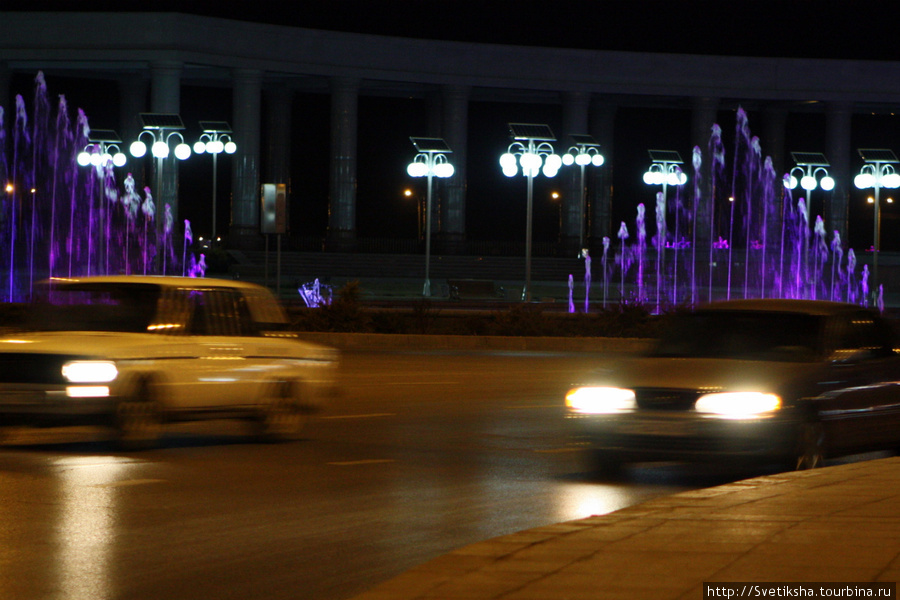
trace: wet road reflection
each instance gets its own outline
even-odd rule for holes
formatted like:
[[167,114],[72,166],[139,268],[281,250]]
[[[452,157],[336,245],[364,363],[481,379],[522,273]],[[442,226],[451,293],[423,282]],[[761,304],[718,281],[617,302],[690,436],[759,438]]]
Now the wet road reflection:
[[248,440],[240,423],[181,424],[170,429],[158,450],[129,454],[114,451],[100,430],[18,430],[0,449],[0,598],[74,600],[189,598],[343,599],[460,546],[533,527],[610,512],[664,494],[722,483],[747,475],[675,465],[638,466],[613,481],[597,481],[584,466],[581,442],[570,434],[562,420],[562,392],[583,372],[597,367],[602,358],[580,355],[350,354],[342,367],[343,392],[329,411],[311,423],[305,440],[287,444],[258,444]]

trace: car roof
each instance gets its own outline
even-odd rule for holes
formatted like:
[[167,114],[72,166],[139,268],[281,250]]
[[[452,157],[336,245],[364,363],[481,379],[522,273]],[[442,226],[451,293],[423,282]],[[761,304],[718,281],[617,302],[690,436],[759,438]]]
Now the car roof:
[[142,275],[108,275],[106,276],[92,276],[68,278],[53,278],[43,282],[58,285],[94,283],[103,284],[118,284],[153,285],[162,287],[193,288],[202,288],[219,287],[223,288],[253,290],[267,289],[262,286],[244,281],[213,278],[203,278],[172,276]]
[[710,303],[699,307],[697,311],[742,311],[765,312],[796,313],[825,316],[858,311],[870,310],[858,305],[849,303],[819,300],[783,299],[742,299]]

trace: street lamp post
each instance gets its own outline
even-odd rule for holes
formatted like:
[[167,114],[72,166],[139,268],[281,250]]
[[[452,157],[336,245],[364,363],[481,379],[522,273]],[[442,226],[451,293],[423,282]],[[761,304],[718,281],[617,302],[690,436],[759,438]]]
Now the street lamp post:
[[585,248],[585,230],[587,206],[587,191],[585,183],[585,166],[592,165],[598,167],[603,165],[605,161],[604,157],[599,150],[600,146],[592,136],[583,134],[570,135],[574,143],[562,157],[562,164],[566,166],[577,165],[580,169],[580,212],[579,235],[579,244],[581,248]]
[[[176,114],[140,113],[143,128],[136,141],[132,143],[129,149],[131,154],[136,158],[140,158],[146,155],[147,145],[142,139],[149,136],[151,143],[150,150],[151,154],[156,160],[155,172],[156,186],[156,228],[157,246],[161,237],[165,219],[158,216],[165,214],[165,197],[163,191],[163,170],[164,160],[170,155],[170,145],[174,139],[175,145],[173,153],[178,160],[185,160],[191,156],[191,148],[185,141],[181,131],[185,128],[180,116]],[[156,261],[165,252],[156,253]],[[173,205],[177,208],[177,202],[173,201]],[[173,188],[173,194],[177,193]]]
[[[792,190],[797,188],[798,184],[807,194],[806,202],[808,215],[813,214],[811,196],[813,191],[818,187],[825,191],[833,190],[835,183],[833,178],[829,175],[828,170],[830,164],[824,154],[809,152],[792,152],[791,154],[796,166],[791,169],[789,176],[785,178],[784,185]],[[809,250],[809,241],[808,236],[804,236],[803,268],[808,272],[809,268],[808,254]],[[812,278],[805,276],[804,280],[810,289],[808,296],[815,297],[818,283]]]
[[562,165],[561,157],[555,154],[552,144],[556,139],[549,126],[544,124],[508,123],[510,135],[513,142],[499,160],[504,175],[511,177],[517,175],[519,165],[527,179],[526,251],[526,264],[525,283],[522,298],[525,302],[531,302],[531,268],[533,193],[533,180],[540,170],[548,178],[555,176]]
[[865,163],[854,179],[855,186],[860,189],[874,188],[874,222],[873,245],[873,276],[876,286],[878,282],[878,255],[880,251],[880,191],[881,187],[890,188],[900,187],[900,176],[893,165],[900,163],[893,151],[888,149],[858,149],[859,154]]
[[[128,162],[125,153],[121,151],[120,145],[122,141],[114,130],[95,130],[90,131],[88,143],[82,151],[76,157],[77,165],[84,167],[93,167],[99,182],[101,205],[103,202],[104,174],[109,166],[122,167]],[[99,207],[99,228],[106,233],[99,238],[103,240],[101,251],[105,257],[104,273],[109,274],[109,263],[110,215],[108,214],[109,204],[105,204],[105,210],[103,206]],[[93,228],[93,201],[91,203],[88,227]],[[91,276],[91,257],[88,256],[87,274]],[[93,234],[89,231],[89,240]]]
[[427,189],[425,215],[425,278],[422,296],[431,297],[430,266],[431,236],[431,218],[433,177],[447,178],[453,175],[454,171],[453,165],[449,163],[447,157],[452,151],[442,138],[410,137],[411,141],[418,152],[412,163],[408,164],[407,171],[411,177],[427,177]]
[[[649,150],[651,165],[643,176],[644,183],[648,185],[662,185],[662,191],[656,209],[658,238],[657,253],[657,287],[656,291],[657,311],[659,311],[661,296],[662,267],[666,241],[667,229],[665,220],[666,216],[666,206],[667,188],[671,185],[680,186],[686,184],[687,178],[681,167],[683,162],[678,152],[670,150]],[[677,294],[677,250],[676,248],[674,271],[673,289]],[[680,212],[676,211],[676,220]],[[677,223],[676,233],[679,229]]]
[[212,155],[213,163],[212,215],[211,243],[217,242],[216,229],[217,181],[217,158],[220,153],[234,154],[236,150],[236,144],[231,138],[232,130],[227,122],[219,121],[200,121],[200,125],[202,132],[200,137],[193,147],[194,153],[199,154],[208,153]]

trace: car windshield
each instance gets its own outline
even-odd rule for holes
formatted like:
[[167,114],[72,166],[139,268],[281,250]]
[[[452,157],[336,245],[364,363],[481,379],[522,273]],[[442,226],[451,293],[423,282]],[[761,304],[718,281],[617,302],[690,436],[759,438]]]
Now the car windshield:
[[716,310],[675,316],[651,354],[657,357],[704,358],[799,362],[813,360],[819,355],[821,323],[822,318],[814,315],[795,313],[736,311],[720,311]]
[[28,328],[46,331],[94,331],[117,332],[146,332],[156,312],[157,300],[160,293],[158,286],[139,284],[92,283],[88,284],[64,284],[41,290],[39,297],[29,312]]

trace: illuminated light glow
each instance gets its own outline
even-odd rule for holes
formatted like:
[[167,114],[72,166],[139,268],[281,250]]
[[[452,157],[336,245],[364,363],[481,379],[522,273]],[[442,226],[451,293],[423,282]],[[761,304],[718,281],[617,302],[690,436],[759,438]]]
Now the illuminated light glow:
[[835,185],[835,182],[833,178],[829,176],[825,176],[820,180],[819,184],[822,189],[826,191],[832,191]]
[[140,140],[133,142],[130,146],[130,152],[134,157],[139,158],[145,156],[147,149],[146,144]]
[[194,143],[193,150],[196,154],[203,154],[206,150],[206,144],[202,141],[198,141]]
[[594,154],[591,159],[592,166],[598,167],[603,165],[605,161],[604,155],[600,154]]
[[236,143],[232,141],[229,141],[225,143],[224,148],[225,153],[230,154],[234,154],[236,151]]
[[61,373],[66,380],[71,383],[109,382],[114,380],[118,374],[116,366],[112,361],[73,361],[67,363],[62,366]]
[[500,156],[499,162],[504,171],[507,167],[516,168],[516,159],[514,154],[510,153],[505,153]]
[[169,147],[165,142],[161,141],[155,141],[151,147],[151,153],[153,157],[158,158],[164,158],[168,157],[169,153]]
[[178,144],[175,148],[174,153],[176,158],[180,160],[185,160],[191,156],[191,150],[189,145],[183,142]]
[[2,343],[15,344],[28,344],[33,343],[33,342],[29,340],[13,339],[5,339],[7,340],[2,340]]
[[121,167],[126,164],[127,158],[125,154],[121,152],[117,152],[112,158],[113,165],[117,167]]
[[562,161],[565,166],[570,166],[575,163],[575,157],[571,154],[567,153],[562,156]]
[[78,165],[83,167],[88,166],[91,162],[91,156],[87,151],[83,151],[78,154],[76,158]]
[[586,414],[612,414],[632,411],[637,407],[634,390],[611,387],[581,387],[569,391],[566,396],[566,404],[568,408],[576,412]]
[[428,167],[422,162],[415,161],[409,164],[407,168],[408,174],[412,177],[422,177],[426,175],[428,171]]
[[434,173],[437,177],[443,178],[447,178],[452,176],[455,170],[452,164],[444,162],[436,164],[433,169]]
[[888,173],[882,177],[882,183],[884,187],[891,188],[895,188],[900,187],[900,174],[896,173]]
[[874,187],[875,182],[875,178],[871,173],[865,172],[866,173],[861,173],[855,176],[854,181],[855,186],[859,189],[864,189]]
[[806,175],[801,178],[800,183],[801,187],[805,190],[810,191],[816,189],[817,183],[814,177],[809,175]]
[[781,408],[781,398],[777,395],[769,393],[753,392],[724,392],[703,395],[695,402],[695,411],[720,418],[731,419],[743,419],[770,416]]
[[147,328],[148,331],[153,331],[170,330],[183,328],[181,324],[154,324],[152,325],[148,325]]
[[72,398],[88,398],[109,397],[110,391],[108,386],[68,386],[66,389],[66,396]]
[[586,166],[591,163],[591,157],[587,154],[580,154],[575,157],[575,164],[582,166]]

